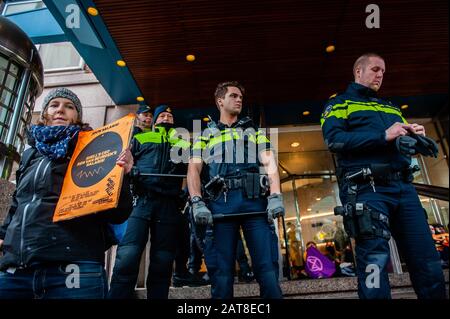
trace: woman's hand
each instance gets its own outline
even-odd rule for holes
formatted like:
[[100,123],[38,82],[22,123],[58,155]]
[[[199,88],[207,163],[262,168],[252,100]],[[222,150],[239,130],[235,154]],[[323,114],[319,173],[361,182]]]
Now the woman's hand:
[[124,168],[125,174],[128,174],[131,170],[134,164],[134,162],[133,157],[129,148],[127,148],[119,154],[116,164]]

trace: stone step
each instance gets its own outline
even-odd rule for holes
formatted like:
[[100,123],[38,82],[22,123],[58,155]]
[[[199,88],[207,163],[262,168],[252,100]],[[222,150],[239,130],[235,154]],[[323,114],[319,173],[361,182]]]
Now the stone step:
[[[285,296],[285,299],[358,299],[358,295],[356,291],[349,292],[340,292],[326,293],[312,294],[289,296]],[[401,288],[397,287],[393,287],[391,290],[392,299],[418,299],[412,287]],[[446,285],[447,289],[448,294],[448,285]]]
[[[317,279],[305,279],[289,281],[283,281],[280,283],[284,298],[289,299],[308,299],[313,298],[317,299],[332,298],[352,299],[357,298],[357,281],[356,277],[341,277],[337,278]],[[389,274],[393,298],[398,299],[415,299],[416,296],[412,288],[408,272],[400,275],[396,274]],[[198,287],[183,287],[177,288],[171,287],[169,293],[169,299],[210,299],[210,285]],[[234,286],[234,296],[237,298],[259,298],[259,288],[257,283],[236,283]],[[146,298],[146,292],[145,288],[138,288],[136,291],[136,298],[141,299]],[[444,273],[448,292],[449,273],[448,268]]]

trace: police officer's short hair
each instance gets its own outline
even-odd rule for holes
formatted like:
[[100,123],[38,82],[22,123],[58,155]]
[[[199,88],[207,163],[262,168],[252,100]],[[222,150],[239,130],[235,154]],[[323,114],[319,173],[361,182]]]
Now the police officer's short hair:
[[365,66],[365,65],[370,57],[376,57],[382,59],[384,62],[384,58],[379,55],[379,54],[372,52],[367,52],[369,53],[365,53],[359,57],[358,58],[355,62],[353,66],[353,75],[357,74],[356,73],[356,69],[360,66]]
[[237,87],[241,92],[243,96],[245,92],[245,91],[244,87],[239,83],[236,81],[226,81],[228,82],[223,82],[218,84],[215,91],[214,96],[216,104],[217,104],[217,100],[220,98],[224,99],[227,92],[228,88],[229,87]]

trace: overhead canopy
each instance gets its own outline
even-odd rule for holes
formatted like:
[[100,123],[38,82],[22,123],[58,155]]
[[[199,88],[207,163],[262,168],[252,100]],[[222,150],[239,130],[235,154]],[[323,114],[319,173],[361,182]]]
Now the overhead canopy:
[[[89,0],[43,0],[63,30],[66,38],[72,42],[117,104],[136,103],[136,96],[143,96],[149,105],[169,104],[179,111],[186,123],[215,111],[213,92],[218,82],[237,79],[247,89],[244,104],[255,118],[264,118],[267,126],[276,126],[290,124],[317,123],[325,102],[330,95],[343,91],[352,78],[352,67],[355,59],[362,53],[374,51],[385,57],[387,69],[380,95],[392,99],[394,103],[410,105],[404,112],[406,117],[434,117],[448,102],[448,27],[448,2],[444,0],[416,0],[378,1],[380,28],[368,28],[365,21],[372,12],[366,12],[367,2],[358,1],[238,0],[219,1],[201,0],[135,0],[131,1]],[[71,3],[79,4],[84,21],[80,30],[65,27],[64,6]],[[94,16],[86,13],[89,6],[98,9],[98,15]],[[324,49],[331,44],[335,46],[335,52],[327,53]],[[118,59],[125,61],[126,66],[121,68],[116,65]],[[185,60],[189,53],[197,58],[192,62]],[[99,47],[86,42],[98,41]],[[309,115],[303,115],[303,111],[309,111]]]
[[[448,4],[447,0],[433,1],[377,1],[380,11],[380,28],[367,29],[365,22],[370,13],[366,13],[367,2],[357,1],[240,0],[219,1],[199,0],[181,0],[177,1],[155,0],[118,1],[96,0],[95,4],[116,44],[133,75],[147,102],[151,104],[167,103],[180,108],[214,108],[213,93],[218,82],[226,80],[238,80],[247,88],[245,105],[266,108],[266,121],[278,124],[301,121],[303,109],[311,112],[310,118],[317,120],[326,99],[334,93],[342,91],[352,79],[352,68],[354,61],[362,52],[375,51],[385,57],[387,68],[381,94],[401,103],[410,103],[406,115],[430,116],[448,100]],[[329,55],[324,49],[333,43],[337,49]],[[195,54],[195,62],[185,61],[186,54]],[[277,118],[276,113],[287,113],[283,118]],[[434,110],[429,101],[436,105]]]

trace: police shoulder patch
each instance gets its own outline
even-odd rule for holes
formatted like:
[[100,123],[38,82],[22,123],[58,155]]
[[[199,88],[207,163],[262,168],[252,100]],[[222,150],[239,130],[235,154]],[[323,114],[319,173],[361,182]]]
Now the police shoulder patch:
[[323,118],[327,118],[331,112],[333,107],[333,105],[329,104],[331,105],[326,106],[326,107],[323,112],[322,115]]

